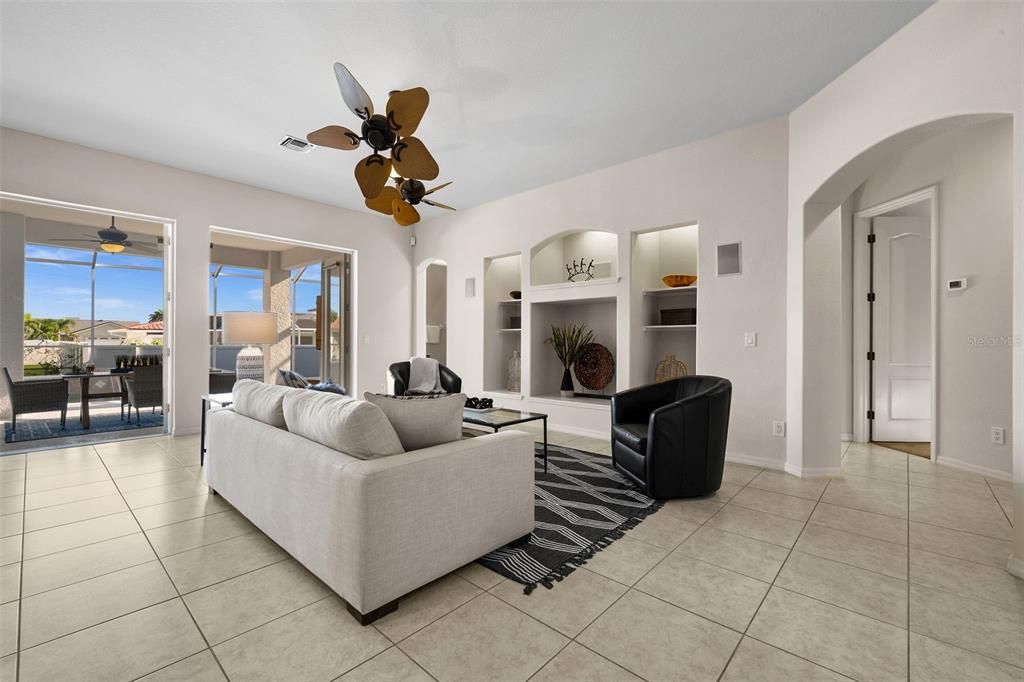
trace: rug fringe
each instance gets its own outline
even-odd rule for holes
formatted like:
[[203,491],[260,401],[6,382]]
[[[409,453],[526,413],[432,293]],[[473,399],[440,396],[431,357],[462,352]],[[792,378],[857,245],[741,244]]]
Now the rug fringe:
[[523,593],[528,596],[540,585],[552,590],[555,581],[560,581],[572,574],[576,569],[585,564],[597,553],[625,535],[625,531],[634,528],[649,515],[659,510],[664,504],[664,500],[656,500],[650,506],[636,514],[592,543],[554,569],[538,581],[531,583],[525,583]]

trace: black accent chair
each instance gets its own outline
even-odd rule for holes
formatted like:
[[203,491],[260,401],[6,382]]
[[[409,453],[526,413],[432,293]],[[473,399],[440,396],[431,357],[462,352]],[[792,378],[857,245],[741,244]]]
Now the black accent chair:
[[[405,361],[391,364],[388,370],[394,379],[394,395],[401,396],[407,394],[410,371],[410,361]],[[445,365],[439,364],[439,370],[441,386],[444,392],[450,394],[460,393],[462,389],[462,379]]]
[[724,466],[731,397],[731,381],[713,376],[694,375],[624,391],[613,396],[611,402],[612,436],[612,453],[614,466],[646,494],[657,499],[681,498],[708,495],[718,490],[721,484]]
[[19,414],[24,414],[54,411],[59,411],[61,415],[61,428],[65,427],[66,421],[68,398],[68,382],[62,378],[14,381],[5,366],[3,372],[11,406],[11,419],[12,433],[16,433],[16,419]]
[[125,377],[128,399],[128,422],[131,423],[131,408],[135,408],[137,425],[141,426],[139,408],[150,407],[155,413],[155,407],[163,407],[163,367],[159,365],[135,367],[130,377]]

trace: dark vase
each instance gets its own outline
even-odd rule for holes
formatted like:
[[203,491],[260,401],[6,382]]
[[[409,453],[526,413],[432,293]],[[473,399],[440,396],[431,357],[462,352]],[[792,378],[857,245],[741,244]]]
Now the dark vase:
[[571,372],[569,368],[564,368],[560,389],[560,393],[562,397],[573,397],[574,393],[574,386]]

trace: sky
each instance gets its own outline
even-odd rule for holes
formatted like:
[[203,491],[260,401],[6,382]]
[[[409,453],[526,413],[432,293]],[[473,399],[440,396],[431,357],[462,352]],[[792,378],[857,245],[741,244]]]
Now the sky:
[[[26,262],[25,275],[25,312],[36,318],[70,318],[90,319],[90,267],[86,265],[72,265]],[[153,311],[162,308],[163,271],[153,271],[98,267],[96,271],[96,319],[145,322]],[[262,310],[262,271],[224,268],[223,272],[256,275],[261,279],[250,279],[238,277],[221,277],[218,286],[218,310]],[[27,244],[25,258],[47,258],[90,263],[93,251]],[[121,254],[101,254],[97,259],[98,264],[116,264],[162,268],[161,259]],[[297,311],[307,311],[314,307],[320,284],[301,282],[297,288]],[[319,281],[319,271],[311,267],[303,277]],[[209,306],[212,311],[212,292]]]

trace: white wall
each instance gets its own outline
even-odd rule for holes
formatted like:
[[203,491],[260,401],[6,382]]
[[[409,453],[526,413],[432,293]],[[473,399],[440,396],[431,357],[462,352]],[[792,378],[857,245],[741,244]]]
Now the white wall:
[[939,135],[899,155],[873,173],[862,187],[856,209],[865,209],[932,185],[938,185],[939,247],[938,282],[966,276],[970,284],[967,292],[940,292],[938,304],[938,415],[939,461],[993,470],[1009,477],[1012,461],[1010,445],[991,445],[989,426],[1001,426],[1009,430],[1012,425],[1012,237],[1013,182],[1012,169],[1012,121],[1006,118]]
[[210,226],[233,228],[275,237],[296,239],[356,251],[356,391],[378,389],[389,363],[409,356],[411,345],[412,267],[408,233],[386,218],[333,207],[261,189],[4,128],[0,130],[2,191],[166,218],[176,221],[176,234],[171,246],[173,262],[172,288],[178,304],[171,319],[173,376],[172,405],[176,433],[196,432],[199,424],[199,395],[206,391],[208,358],[207,315]]
[[[24,216],[10,213],[0,213],[0,298],[0,367],[6,367],[14,380],[22,379],[24,360],[23,322],[24,316],[24,264],[26,228]],[[0,416],[10,418],[10,404],[5,381],[0,380]]]
[[[771,437],[771,421],[784,419],[785,221],[787,120],[776,119],[558,183],[417,225],[416,263],[433,258],[444,259],[454,283],[471,276],[482,282],[484,258],[516,252],[530,254],[532,247],[565,230],[602,229],[618,234],[616,311],[621,331],[617,342],[617,386],[624,389],[629,377],[630,233],[683,224],[699,224],[699,258],[702,277],[698,297],[700,320],[698,365],[701,372],[729,377],[734,387],[729,439],[730,456],[782,467],[785,440]],[[456,362],[468,393],[481,391],[483,362],[480,325],[485,297],[465,298],[460,289],[449,297],[449,358]],[[553,425],[607,430],[607,413],[537,405],[538,411],[551,412]],[[733,241],[743,241],[743,275],[718,278],[713,274],[715,245]],[[743,331],[758,331],[758,348],[743,347]],[[524,302],[524,334],[530,334],[528,307]],[[524,384],[530,377],[528,352],[524,360]],[[532,281],[527,257],[523,281]],[[527,336],[523,348],[532,347]]]
[[[1022,33],[1024,5],[1017,3],[966,3],[939,1],[809,100],[790,115],[787,286],[787,417],[791,425],[786,458],[796,464],[813,457],[812,469],[838,465],[838,457],[831,445],[836,438],[822,415],[843,406],[817,402],[804,395],[804,373],[818,361],[808,356],[830,351],[809,346],[809,327],[823,323],[805,317],[804,297],[815,284],[805,279],[804,251],[807,232],[823,217],[808,204],[828,200],[835,207],[867,177],[861,165],[875,162],[869,152],[888,139],[910,147],[922,126],[941,127],[947,118],[977,114],[1008,113],[1022,115]],[[836,189],[828,183],[841,178],[845,184],[836,196],[823,196],[824,191]],[[1024,175],[1019,157],[1015,167],[1015,186],[1019,188]],[[1022,145],[1019,125],[1015,135],[1015,147]],[[1017,385],[1024,385],[1019,369],[1015,368]],[[1015,230],[1024,229],[1018,211]],[[1016,293],[1024,299],[1024,285],[1018,284]]]

